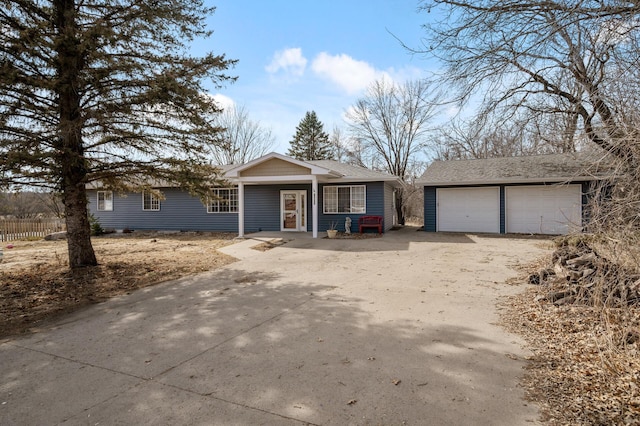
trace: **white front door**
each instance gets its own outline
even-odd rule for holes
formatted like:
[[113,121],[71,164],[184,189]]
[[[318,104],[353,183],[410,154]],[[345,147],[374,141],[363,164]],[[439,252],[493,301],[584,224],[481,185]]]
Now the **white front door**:
[[306,200],[307,190],[283,190],[281,193],[281,231],[301,231],[306,232],[307,228],[306,221],[307,216],[306,211]]

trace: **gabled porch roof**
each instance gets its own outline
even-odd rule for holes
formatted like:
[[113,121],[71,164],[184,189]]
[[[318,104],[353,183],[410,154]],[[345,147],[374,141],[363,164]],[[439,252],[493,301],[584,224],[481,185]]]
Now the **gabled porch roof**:
[[320,180],[343,177],[344,175],[331,169],[295,159],[273,152],[264,156],[230,169],[225,172],[225,177],[233,181],[249,183],[263,183],[289,181],[302,181],[311,182],[314,178]]

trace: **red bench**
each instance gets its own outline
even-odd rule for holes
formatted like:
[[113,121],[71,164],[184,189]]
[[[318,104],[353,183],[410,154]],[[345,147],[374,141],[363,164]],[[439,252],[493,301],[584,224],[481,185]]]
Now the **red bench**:
[[377,228],[379,234],[382,234],[383,216],[361,216],[358,220],[359,229],[359,233],[363,234],[363,228]]

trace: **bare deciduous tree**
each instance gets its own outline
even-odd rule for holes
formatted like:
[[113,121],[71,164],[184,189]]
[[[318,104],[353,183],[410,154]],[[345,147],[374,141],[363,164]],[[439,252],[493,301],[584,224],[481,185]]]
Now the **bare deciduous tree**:
[[[352,136],[367,149],[374,153],[380,163],[381,169],[400,178],[404,183],[408,181],[410,168],[416,156],[424,152],[428,142],[429,127],[436,113],[436,97],[430,84],[425,81],[412,81],[402,84],[397,84],[383,79],[374,82],[368,89],[364,97],[348,110],[346,116]],[[399,223],[404,224],[403,191],[396,191],[396,206]]]
[[522,2],[513,0],[430,0],[421,2],[421,8],[426,11],[442,13],[443,18],[425,27],[427,51],[439,57],[445,63],[444,81],[457,90],[458,99],[465,102],[481,92],[485,110],[494,110],[498,108],[525,109],[541,114],[563,114],[592,142],[633,167],[637,166],[639,158],[624,147],[628,135],[620,121],[620,104],[637,109],[639,80],[635,77],[640,50],[629,48],[636,44],[640,22],[636,17],[640,12],[640,4],[611,1],[593,1],[576,2],[567,0]]
[[54,197],[56,197],[58,210],[60,213],[61,209],[59,195],[48,192],[22,191],[23,192],[5,193],[0,193],[0,215],[4,215],[21,219],[28,219],[40,217],[49,217],[55,214],[52,210],[52,202]]
[[211,151],[213,159],[217,165],[238,164],[243,164],[268,153],[273,147],[275,143],[275,139],[270,129],[262,126],[260,122],[252,120],[249,116],[248,112],[244,106],[238,107],[233,106],[225,109],[222,113],[214,119],[214,124],[223,129],[219,136],[220,142],[211,146]]
[[64,206],[62,201],[62,197],[60,193],[52,192],[41,193],[41,202],[45,207],[47,215],[57,218],[62,219],[64,218]]
[[468,120],[454,119],[439,128],[434,137],[437,157],[442,160],[459,159],[474,159],[496,157],[505,157],[575,151],[575,120],[571,121],[575,116],[563,115],[545,115],[533,114],[529,111],[524,111],[524,114],[511,115],[506,119],[499,119],[492,115],[482,114]]
[[330,142],[334,148],[334,158],[340,162],[370,169],[380,169],[380,165],[372,151],[360,140],[353,137],[346,133],[340,127],[335,126],[330,138]]
[[344,132],[340,127],[336,125],[333,129],[329,139],[331,146],[333,147],[335,160],[344,163],[349,163],[350,155],[350,151],[348,145],[349,142]]

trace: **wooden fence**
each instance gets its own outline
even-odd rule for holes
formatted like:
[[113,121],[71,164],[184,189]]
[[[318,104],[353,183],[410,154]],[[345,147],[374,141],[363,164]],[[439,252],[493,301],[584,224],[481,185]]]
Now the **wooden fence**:
[[0,219],[0,241],[4,242],[16,240],[36,238],[42,238],[47,235],[52,233],[67,230],[64,221],[60,219]]

